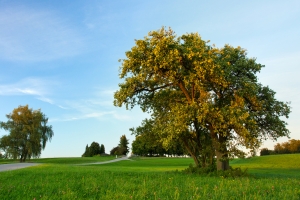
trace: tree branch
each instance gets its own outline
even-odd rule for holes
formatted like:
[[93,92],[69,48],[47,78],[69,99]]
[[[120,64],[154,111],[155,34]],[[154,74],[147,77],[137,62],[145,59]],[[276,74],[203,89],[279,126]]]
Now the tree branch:
[[178,84],[178,85],[182,91],[185,95],[189,103],[192,103],[192,100],[189,94],[182,81],[181,80]]

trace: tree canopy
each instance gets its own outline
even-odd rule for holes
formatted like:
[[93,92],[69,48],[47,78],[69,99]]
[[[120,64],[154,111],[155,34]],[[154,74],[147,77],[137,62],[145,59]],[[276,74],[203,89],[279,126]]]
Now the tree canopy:
[[136,136],[135,140],[132,143],[132,153],[136,155],[145,156],[162,156],[166,155],[171,156],[180,156],[189,152],[184,152],[184,150],[183,145],[180,140],[172,139],[174,140],[170,141],[168,146],[164,146],[162,141],[160,135],[153,131],[153,125],[154,121],[147,119],[143,121],[141,126],[136,128],[131,128],[132,134]]
[[121,155],[125,155],[129,152],[129,148],[128,146],[129,142],[127,138],[126,139],[126,135],[123,135],[120,137],[120,141],[118,147],[119,145],[119,150]]
[[100,155],[105,153],[105,148],[103,144],[99,145],[99,143],[97,142],[92,142],[90,146],[89,147],[87,143],[85,150],[85,151],[82,156],[83,157],[91,157],[96,155]]
[[117,147],[113,147],[113,149],[111,149],[110,154],[113,155],[125,155],[129,152],[129,148],[128,146],[129,142],[127,138],[126,139],[126,135],[122,135],[120,138],[120,139],[119,143]]
[[42,150],[46,148],[46,143],[51,140],[54,135],[51,124],[49,127],[47,124],[49,119],[39,110],[33,110],[27,106],[20,106],[12,111],[13,112],[7,115],[6,116],[9,121],[0,123],[0,127],[7,131],[9,131],[9,135],[4,135],[0,140],[0,147],[5,153],[5,157],[17,159],[18,157],[20,160],[20,162],[25,162],[27,158],[35,157],[39,157]]
[[126,52],[126,59],[121,60],[120,78],[125,81],[119,85],[119,90],[114,93],[114,106],[120,106],[124,105],[129,108],[139,105],[143,111],[151,112],[151,118],[154,122],[153,131],[159,134],[165,146],[169,145],[170,141],[175,138],[181,140],[186,149],[193,158],[197,166],[205,166],[213,164],[213,157],[217,156],[217,170],[224,170],[229,169],[228,157],[234,153],[238,153],[241,146],[252,149],[257,149],[263,140],[269,138],[276,140],[279,136],[289,136],[289,131],[286,127],[287,123],[281,119],[289,116],[290,108],[288,104],[275,99],[275,92],[257,81],[257,75],[264,65],[257,63],[255,58],[248,58],[245,50],[240,47],[233,47],[227,44],[222,48],[217,48],[205,41],[196,33],[185,34],[177,37],[173,30],[163,28],[159,30],[150,32],[144,39],[135,40],[135,46]]

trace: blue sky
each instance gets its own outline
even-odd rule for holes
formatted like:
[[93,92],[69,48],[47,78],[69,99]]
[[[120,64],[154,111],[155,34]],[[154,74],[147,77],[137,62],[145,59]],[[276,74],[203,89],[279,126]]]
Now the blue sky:
[[[117,60],[125,58],[125,52],[134,46],[134,39],[142,39],[150,31],[159,29],[163,26],[171,27],[178,35],[193,32],[198,32],[204,40],[209,40],[219,48],[227,44],[234,46],[240,46],[248,50],[248,56],[257,58],[257,62],[266,65],[258,76],[261,83],[276,91],[276,96],[278,100],[291,102],[292,111],[290,118],[286,120],[291,133],[291,138],[300,139],[300,103],[299,99],[300,91],[299,85],[300,63],[300,4],[298,0],[292,1],[260,0],[248,1],[199,1],[193,0],[181,1],[177,0],[127,1],[43,1],[16,1],[0,0],[0,121],[6,121],[5,115],[20,105],[27,105],[34,109],[41,109],[47,116],[55,134],[52,140],[43,152],[41,157],[78,157],[82,155],[86,145],[94,141],[105,145],[107,153],[118,144],[120,136],[124,134],[132,141],[134,137],[130,135],[129,128],[137,126],[147,115],[136,108],[130,111],[113,106],[113,94],[118,88],[118,83],[122,82],[117,75],[121,64]],[[274,142],[266,141],[262,147],[273,148]],[[281,138],[278,142],[287,141],[287,138]],[[7,134],[1,129],[0,136]]]

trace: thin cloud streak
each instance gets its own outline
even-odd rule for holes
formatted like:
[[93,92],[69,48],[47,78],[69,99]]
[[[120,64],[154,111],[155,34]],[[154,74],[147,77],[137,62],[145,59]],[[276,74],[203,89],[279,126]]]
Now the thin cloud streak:
[[40,78],[26,78],[12,84],[5,84],[1,85],[0,83],[0,95],[6,96],[19,95],[32,95],[41,96],[45,95],[49,93],[49,88],[44,87],[52,83],[49,81],[43,80]]
[[113,94],[115,90],[102,89],[95,87],[95,91],[92,98],[86,99],[82,99],[77,101],[67,100],[60,107],[67,110],[68,113],[62,117],[57,118],[55,121],[72,121],[88,119],[106,120],[110,120],[129,121],[134,119],[133,115],[132,117],[126,110],[126,114],[122,114],[123,111],[113,105]]
[[54,100],[47,97],[49,95],[51,95],[52,91],[52,87],[59,84],[59,82],[46,79],[46,78],[40,79],[42,78],[35,78],[29,77],[31,78],[26,78],[19,81],[15,83],[9,84],[0,84],[0,96],[16,96],[21,95],[19,96],[24,96],[28,95],[29,96],[33,96],[34,98],[39,100],[59,107],[63,109],[67,109],[66,108],[59,105],[56,105]]
[[85,115],[80,114],[76,114],[67,116],[60,118],[54,118],[48,121],[51,122],[55,122],[60,121],[58,122],[71,121],[75,121],[88,119],[107,120],[111,119],[112,118],[116,120],[125,121],[131,121],[132,119],[133,118],[128,115],[125,115],[118,113],[115,111],[109,111],[105,112],[96,112],[84,114]]

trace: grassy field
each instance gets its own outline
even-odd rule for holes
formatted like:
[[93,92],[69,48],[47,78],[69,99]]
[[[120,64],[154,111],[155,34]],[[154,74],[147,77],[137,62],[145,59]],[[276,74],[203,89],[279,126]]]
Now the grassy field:
[[254,177],[283,177],[300,178],[300,154],[280,154],[282,155],[277,155],[261,156],[248,159],[238,159],[231,161],[231,166],[235,167],[248,168],[251,175],[252,174],[256,176]]
[[193,161],[188,158],[137,158],[132,161],[127,160],[108,164],[98,165],[77,166],[72,164],[80,164],[86,161],[91,162],[98,162],[93,159],[103,160],[108,159],[113,159],[113,157],[79,158],[67,158],[31,160],[34,162],[45,163],[38,166],[12,171],[0,172],[0,199],[158,199],[230,199],[300,199],[300,154],[282,155],[258,157],[241,160],[238,159],[231,162],[232,167],[237,167],[248,168],[251,177],[237,178],[207,177],[183,174],[180,171],[186,168]]

